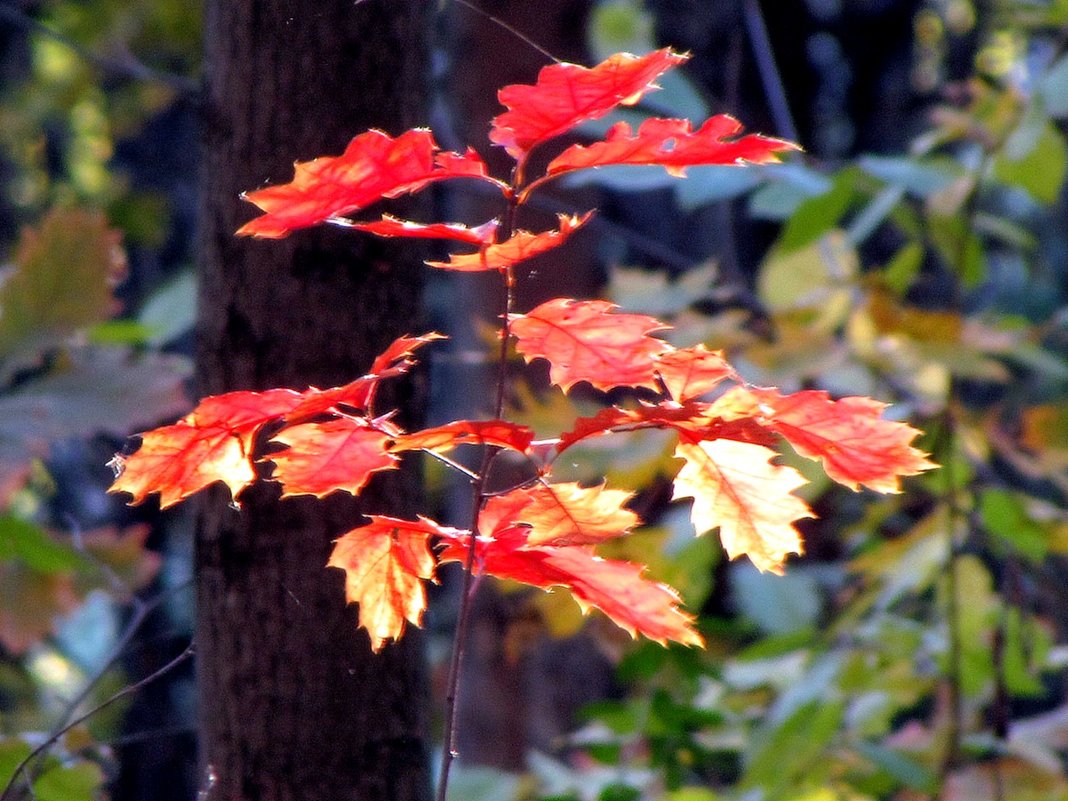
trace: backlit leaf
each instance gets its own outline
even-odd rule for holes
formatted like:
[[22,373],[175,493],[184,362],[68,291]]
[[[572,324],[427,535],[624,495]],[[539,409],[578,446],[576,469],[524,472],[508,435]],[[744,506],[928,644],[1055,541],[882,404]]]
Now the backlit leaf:
[[216,481],[225,482],[234,498],[255,480],[256,476],[251,457],[255,435],[265,424],[296,407],[304,396],[286,388],[261,393],[240,391],[206,398],[189,414],[173,425],[165,426],[143,434],[141,447],[131,457],[116,456],[115,464],[120,473],[108,492],[126,492],[132,495],[132,504],[142,503],[151,493],[159,493],[161,508],[169,507]]
[[518,513],[518,519],[532,527],[527,540],[530,546],[549,545],[571,545],[594,544],[623,535],[640,523],[638,516],[624,506],[634,494],[625,490],[608,489],[603,486],[583,487],[576,483],[540,483],[508,494],[523,494],[528,500]]
[[427,518],[410,521],[372,514],[370,523],[347,532],[337,540],[327,566],[343,569],[346,575],[346,600],[359,605],[359,625],[367,630],[373,651],[380,651],[388,640],[397,640],[402,636],[407,621],[418,626],[427,604],[423,581],[434,578],[435,562],[429,547],[429,538],[455,532],[441,527]]
[[510,332],[517,338],[516,348],[529,362],[536,358],[543,358],[550,362],[550,380],[566,391],[579,381],[587,381],[597,389],[607,390],[623,386],[656,388],[654,357],[670,348],[666,343],[647,335],[668,327],[650,316],[614,312],[615,305],[605,301],[579,301],[568,299],[554,299],[544,303],[526,314],[510,316]]
[[708,120],[695,132],[689,120],[652,118],[644,121],[635,135],[627,122],[619,122],[609,130],[604,140],[590,145],[573,145],[550,162],[547,169],[548,175],[557,175],[576,170],[613,165],[661,165],[673,176],[684,177],[686,167],[705,165],[732,165],[747,162],[764,164],[777,162],[779,152],[800,149],[795,145],[786,141],[753,134],[737,137],[742,130],[741,122],[728,115],[717,115]]
[[490,445],[514,450],[522,453],[527,451],[533,439],[533,433],[529,428],[501,420],[475,421],[462,420],[435,427],[399,436],[390,447],[390,451],[421,450],[444,452],[463,444],[473,444]]
[[791,492],[806,482],[793,468],[770,463],[776,452],[762,445],[725,439],[710,441],[681,440],[674,455],[686,461],[675,480],[673,499],[693,497],[691,517],[697,533],[701,534],[718,527],[722,544],[731,559],[746,554],[759,569],[781,574],[786,555],[802,553],[802,544],[794,524],[797,520],[813,516],[806,503]]
[[820,460],[830,478],[856,491],[861,484],[879,492],[895,493],[900,491],[899,477],[917,474],[936,466],[923,453],[910,444],[921,432],[904,423],[883,419],[882,414],[887,405],[866,397],[848,397],[833,401],[824,391],[805,391],[784,395],[773,389],[752,389],[764,416],[763,424],[781,435],[803,456]]
[[[672,641],[690,645],[703,645],[703,639],[693,627],[693,618],[678,608],[678,594],[666,585],[643,578],[644,566],[599,558],[590,548],[576,546],[560,547],[527,545],[527,529],[507,528],[499,531],[494,538],[481,537],[477,540],[475,571],[545,589],[556,585],[568,588],[584,612],[596,607],[632,636],[640,634],[661,643]],[[466,561],[467,552],[466,543],[450,539],[441,555],[441,561]]]
[[461,154],[439,150],[430,130],[412,129],[395,138],[377,130],[370,130],[353,138],[342,155],[335,157],[322,157],[294,164],[294,177],[291,182],[244,193],[243,198],[266,212],[240,228],[237,234],[264,238],[283,238],[294,230],[324,222],[332,218],[357,211],[385,198],[393,198],[420,190],[432,182],[453,178],[486,178],[486,165],[473,149]]
[[660,355],[657,359],[656,370],[673,400],[681,403],[704,394],[715,388],[725,379],[735,375],[734,371],[725,360],[721,351],[710,352],[702,344],[695,347],[669,351]]
[[388,215],[383,215],[380,221],[361,223],[352,223],[344,226],[385,237],[420,238],[435,238],[452,240],[479,245],[487,244],[493,241],[499,224],[495,219],[473,228],[459,223],[444,223],[424,224],[401,219]]
[[307,494],[322,497],[336,491],[345,491],[357,496],[374,472],[395,468],[399,459],[386,451],[386,444],[391,438],[363,418],[340,415],[335,419],[320,423],[307,423],[284,428],[270,441],[285,444],[287,448],[268,457],[276,465],[272,478],[283,484],[283,497]]
[[684,62],[688,58],[665,48],[640,57],[627,54],[616,54],[592,68],[566,63],[549,65],[540,70],[536,85],[507,85],[498,92],[499,101],[509,110],[492,119],[490,138],[494,143],[503,146],[512,157],[518,160],[538,144],[568,131],[583,121],[599,119],[617,106],[636,103],[646,92],[657,88],[653,82],[666,71]]
[[563,244],[573,232],[585,224],[592,215],[592,211],[580,216],[558,215],[560,229],[536,233],[520,230],[503,243],[492,244],[476,253],[459,255],[452,254],[447,262],[427,261],[429,266],[445,269],[461,271],[471,271],[504,270],[520,262],[534,257]]

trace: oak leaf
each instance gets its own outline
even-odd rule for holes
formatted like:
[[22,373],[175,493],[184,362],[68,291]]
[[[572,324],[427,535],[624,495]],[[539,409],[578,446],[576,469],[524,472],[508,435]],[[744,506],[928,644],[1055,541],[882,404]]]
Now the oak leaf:
[[731,560],[745,554],[760,570],[781,573],[786,555],[802,553],[802,544],[794,523],[799,519],[813,517],[812,512],[803,500],[791,493],[806,482],[794,468],[770,463],[777,453],[763,445],[726,439],[698,441],[683,437],[678,445],[674,456],[686,460],[674,483],[673,499],[693,497],[691,516],[697,534],[701,534],[718,527],[722,544]]
[[708,351],[702,344],[694,347],[668,351],[657,357],[657,372],[674,401],[681,403],[704,394],[717,387],[725,379],[737,376],[732,367],[726,362],[721,351]]
[[697,131],[693,131],[690,120],[653,118],[643,121],[635,135],[627,122],[619,122],[610,129],[603,141],[587,145],[573,145],[551,161],[546,174],[553,176],[580,169],[614,165],[659,165],[675,176],[684,178],[686,166],[731,165],[747,162],[764,164],[777,162],[779,152],[799,149],[797,145],[783,140],[752,134],[735,138],[742,130],[741,122],[728,115],[717,115],[707,120]]
[[323,157],[294,164],[294,179],[290,182],[245,193],[242,197],[266,212],[239,228],[237,234],[265,238],[283,238],[294,230],[322,223],[332,218],[357,211],[385,198],[393,198],[422,189],[432,182],[453,178],[487,178],[486,166],[479,155],[471,149],[462,154],[439,150],[431,132],[424,129],[412,129],[395,138],[377,130],[370,130],[353,138],[341,156]]
[[322,497],[336,491],[344,491],[357,496],[375,472],[395,468],[399,460],[385,449],[391,437],[377,428],[368,419],[339,414],[335,419],[317,423],[307,423],[288,427],[277,433],[271,441],[287,446],[284,450],[267,456],[276,465],[272,478],[283,485],[283,497],[307,494]]
[[[474,569],[476,573],[519,582],[543,589],[558,586],[568,588],[584,613],[594,607],[633,636],[640,634],[660,643],[670,641],[699,646],[704,644],[701,636],[693,627],[693,617],[678,609],[679,597],[671,587],[642,577],[644,566],[597,557],[591,548],[576,546],[531,546],[527,541],[527,529],[507,525],[501,520],[494,537],[479,537],[476,542]],[[467,558],[467,539],[447,539],[440,560],[465,562]]]
[[493,242],[499,224],[496,219],[472,228],[459,223],[437,223],[427,224],[404,220],[388,215],[383,215],[379,221],[355,223],[347,223],[343,226],[385,237],[416,238],[435,238],[453,240],[478,245],[485,245]]
[[561,298],[545,302],[529,312],[510,316],[509,329],[516,339],[516,348],[528,362],[542,357],[550,363],[550,380],[566,392],[579,381],[587,381],[597,389],[608,390],[623,386],[656,388],[654,357],[670,348],[669,344],[647,335],[669,327],[654,318],[645,315],[613,312],[617,307],[611,303],[599,300],[581,301]]
[[301,403],[303,394],[287,389],[275,389],[260,393],[240,391],[206,398],[191,412],[175,424],[143,433],[141,447],[130,457],[117,456],[113,463],[119,473],[108,492],[126,492],[133,496],[131,503],[140,504],[153,492],[159,493],[161,509],[169,507],[218,480],[227,485],[234,499],[256,479],[252,455],[255,436],[265,424],[290,411]]
[[436,268],[460,271],[481,271],[496,270],[503,271],[520,262],[534,257],[563,244],[573,232],[585,224],[593,216],[591,211],[581,216],[558,214],[560,229],[536,233],[520,230],[504,242],[490,245],[473,254],[451,254],[448,262],[426,261],[428,265]]
[[498,99],[508,110],[492,119],[490,137],[495,144],[503,146],[514,159],[521,160],[536,145],[570,130],[582,122],[601,118],[617,106],[636,103],[645,93],[657,88],[654,81],[661,75],[689,58],[665,48],[639,57],[624,53],[614,55],[592,68],[568,63],[549,65],[541,70],[535,85],[518,84],[506,86],[499,90]]
[[502,420],[473,421],[462,420],[398,436],[390,447],[390,451],[424,450],[438,452],[446,452],[460,445],[467,444],[489,445],[508,449],[523,453],[527,452],[533,439],[533,432],[529,428]]
[[625,490],[609,489],[603,486],[584,487],[574,482],[561,483],[540,483],[513,492],[526,496],[527,502],[518,513],[518,519],[531,526],[527,541],[530,546],[549,545],[559,546],[594,544],[623,535],[640,522],[638,515],[624,506],[634,494]]
[[866,397],[847,397],[833,401],[825,391],[808,390],[784,395],[774,389],[750,389],[763,414],[763,425],[780,434],[803,456],[819,460],[830,478],[854,490],[862,485],[879,492],[900,493],[900,477],[917,474],[935,467],[926,454],[910,444],[921,432],[905,423],[883,419],[882,414],[888,405]]
[[371,515],[369,524],[348,531],[336,541],[327,565],[346,571],[346,601],[359,604],[359,625],[367,630],[374,652],[380,651],[387,641],[400,639],[408,622],[418,626],[427,604],[423,581],[433,579],[436,565],[429,543],[431,537],[455,535],[459,533],[421,517],[416,521],[408,521],[380,515]]

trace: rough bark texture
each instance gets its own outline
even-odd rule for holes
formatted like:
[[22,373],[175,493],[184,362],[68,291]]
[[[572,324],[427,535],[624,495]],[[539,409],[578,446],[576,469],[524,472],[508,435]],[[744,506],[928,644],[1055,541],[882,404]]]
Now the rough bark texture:
[[[428,4],[422,0],[357,3],[347,0],[211,0],[207,3],[205,129],[201,210],[201,301],[197,359],[201,394],[231,390],[338,385],[365,371],[374,355],[396,336],[417,327],[421,263],[417,252],[339,231],[316,229],[274,243],[237,239],[232,232],[253,214],[238,198],[240,191],[290,179],[293,161],[340,153],[351,136],[375,126],[394,134],[425,121]],[[358,502],[350,498],[277,500],[278,490],[260,485],[245,493],[240,514],[211,492],[202,503],[197,536],[198,605],[197,652],[204,791],[210,801],[423,801],[429,793],[425,740],[425,674],[417,635],[372,657],[365,634],[357,631],[355,609],[344,606],[342,572],[324,568],[333,538],[359,523],[359,510],[410,516],[418,490],[418,476],[407,468],[376,481]],[[417,406],[416,391],[410,386],[381,401]]]

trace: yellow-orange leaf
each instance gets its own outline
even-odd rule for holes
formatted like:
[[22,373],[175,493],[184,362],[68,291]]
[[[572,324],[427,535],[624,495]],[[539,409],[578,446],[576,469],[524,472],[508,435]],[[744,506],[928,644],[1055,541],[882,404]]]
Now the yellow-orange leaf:
[[395,468],[398,458],[385,450],[390,437],[372,427],[369,420],[343,415],[335,419],[320,423],[310,423],[293,426],[282,430],[271,440],[289,446],[284,450],[267,457],[275,463],[275,470],[272,477],[284,485],[283,497],[307,494],[322,497],[336,491],[344,491],[356,495],[361,491],[374,472]]
[[637,514],[623,507],[634,494],[623,490],[607,489],[602,485],[588,488],[571,483],[538,484],[509,493],[523,495],[529,499],[517,518],[531,527],[527,543],[532,546],[593,544],[623,535],[640,522]]
[[617,306],[606,301],[579,301],[559,297],[544,303],[526,314],[510,316],[510,332],[516,337],[516,348],[528,362],[541,357],[550,362],[550,380],[566,391],[581,381],[587,381],[596,388],[606,390],[624,386],[656,388],[654,357],[669,349],[668,344],[648,334],[669,327],[648,315],[613,312]]
[[726,362],[721,351],[708,351],[702,344],[695,347],[669,351],[660,355],[657,360],[657,371],[674,401],[681,403],[704,394],[716,387],[725,379],[735,375],[733,368]]
[[127,492],[133,496],[132,503],[141,503],[151,493],[158,492],[162,509],[171,506],[216,481],[225,482],[235,499],[256,477],[251,457],[255,435],[263,425],[298,406],[304,396],[286,388],[264,392],[234,392],[206,398],[189,414],[175,424],[144,433],[139,450],[129,457],[116,456],[114,461],[119,473],[109,492]]
[[762,445],[726,439],[696,441],[682,437],[674,454],[686,462],[675,479],[673,499],[693,497],[691,517],[697,533],[701,534],[718,527],[722,544],[731,559],[746,554],[760,570],[781,573],[786,555],[802,553],[802,544],[794,524],[797,520],[814,516],[807,504],[791,492],[806,482],[794,468],[772,464],[775,452]]
[[425,518],[409,521],[372,514],[370,523],[347,532],[338,539],[327,565],[342,569],[346,575],[346,600],[359,604],[359,624],[368,631],[372,649],[377,652],[390,640],[397,640],[402,636],[407,621],[418,626],[427,604],[423,581],[434,578],[435,561],[429,547],[429,537],[455,533]]

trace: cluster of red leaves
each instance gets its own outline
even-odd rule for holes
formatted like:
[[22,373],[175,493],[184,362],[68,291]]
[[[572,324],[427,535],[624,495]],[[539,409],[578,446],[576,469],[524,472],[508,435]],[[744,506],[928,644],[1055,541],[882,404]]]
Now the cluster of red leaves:
[[[217,480],[226,483],[235,499],[256,479],[256,462],[273,462],[272,480],[281,483],[284,496],[359,493],[376,472],[394,468],[403,451],[421,450],[439,456],[459,446],[478,446],[526,460],[531,478],[507,491],[480,498],[480,512],[471,530],[448,528],[424,517],[411,521],[377,515],[339,538],[329,564],[346,571],[348,600],[359,604],[360,621],[376,650],[402,635],[407,621],[418,625],[426,605],[424,582],[434,580],[438,563],[471,561],[474,571],[543,588],[566,587],[584,610],[597,608],[624,629],[660,642],[703,643],[673,589],[643,576],[643,566],[598,557],[596,545],[626,534],[640,522],[625,490],[552,481],[554,461],[585,439],[648,428],[673,431],[682,465],[674,481],[674,498],[693,498],[691,515],[697,535],[716,529],[730,557],[746,554],[760,569],[781,572],[785,557],[803,551],[795,523],[813,513],[793,491],[805,482],[796,470],[773,461],[783,440],[804,457],[821,461],[829,477],[851,488],[897,492],[899,478],[933,466],[911,443],[918,431],[882,417],[884,405],[867,398],[833,399],[818,390],[788,394],[744,384],[720,353],[702,347],[675,348],[653,335],[668,327],[650,316],[620,312],[607,301],[559,298],[503,321],[503,332],[527,361],[545,360],[551,382],[566,392],[583,381],[598,389],[640,388],[658,393],[658,402],[605,408],[554,439],[535,441],[529,429],[505,420],[460,421],[409,433],[372,409],[377,385],[412,368],[415,350],[439,336],[401,337],[376,359],[368,374],[340,388],[231,393],[206,399],[178,423],[146,433],[111,489],[132,494],[135,504],[158,492],[162,506],[171,506]],[[572,170],[624,164],[660,165],[677,175],[690,165],[766,163],[795,145],[758,135],[741,136],[737,121],[718,115],[694,131],[688,121],[648,119],[634,136],[623,123],[612,128],[603,142],[566,148],[537,180],[514,186],[488,176],[478,154],[441,152],[428,131],[412,130],[394,139],[374,130],[354,138],[344,154],[296,164],[294,181],[246,195],[265,212],[238,232],[276,239],[304,226],[332,222],[381,236],[434,237],[478,247],[430,266],[461,271],[500,271],[510,282],[514,265],[560,245],[590,218],[561,216],[558,231],[514,231],[498,242],[498,224],[418,223],[385,216],[374,222],[355,222],[341,216],[447,178],[474,178],[494,183],[515,208],[538,183]],[[592,69],[564,63],[543,68],[535,85],[506,86],[499,94],[506,111],[494,119],[490,137],[516,160],[519,176],[532,148],[654,90],[656,78],[685,58],[666,49],[640,57],[618,54]],[[267,424],[273,432],[266,443],[257,440]]]

